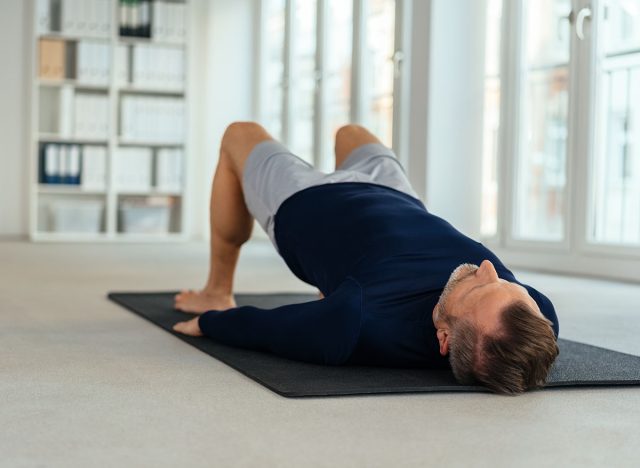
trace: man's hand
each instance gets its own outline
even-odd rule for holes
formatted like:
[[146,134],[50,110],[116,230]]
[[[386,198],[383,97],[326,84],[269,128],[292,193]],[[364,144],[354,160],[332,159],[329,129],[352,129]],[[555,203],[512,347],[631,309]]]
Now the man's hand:
[[198,316],[190,320],[176,323],[173,327],[173,330],[186,335],[193,336],[204,336],[199,326],[199,322],[198,321],[200,317]]

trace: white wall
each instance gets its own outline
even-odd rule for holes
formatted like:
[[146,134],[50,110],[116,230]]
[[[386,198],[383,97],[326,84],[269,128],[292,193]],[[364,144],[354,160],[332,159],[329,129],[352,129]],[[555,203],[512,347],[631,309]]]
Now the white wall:
[[[430,49],[424,51],[428,61],[427,156],[426,203],[429,210],[445,218],[464,233],[474,238],[479,238],[480,232],[483,85],[484,69],[484,30],[485,2],[481,0],[431,0],[429,12],[420,1],[416,2],[417,14],[430,16]],[[419,147],[419,138],[424,128],[411,128]],[[414,28],[419,27],[424,18],[414,14]],[[425,79],[418,74],[416,79]]]
[[25,67],[25,61],[28,56],[23,25],[25,6],[24,0],[0,0],[0,78],[0,236],[22,235],[27,232],[28,213],[27,206],[27,157],[25,145],[25,130],[27,122],[27,79]]
[[428,138],[426,129],[428,128],[430,62],[431,12],[431,1],[426,1],[412,1],[411,22],[407,25],[411,28],[410,35],[410,60],[408,61],[410,80],[408,106],[408,150],[407,173],[412,186],[421,199],[426,201],[427,187],[427,172]]
[[194,59],[190,67],[191,83],[191,110],[192,140],[191,155],[193,163],[190,177],[191,195],[189,203],[190,209],[191,231],[196,238],[208,238],[209,222],[209,200],[211,184],[221,137],[227,125],[236,120],[255,120],[254,68],[257,61],[255,57],[257,3],[261,0],[192,0],[194,18],[192,23],[196,37],[192,39]]

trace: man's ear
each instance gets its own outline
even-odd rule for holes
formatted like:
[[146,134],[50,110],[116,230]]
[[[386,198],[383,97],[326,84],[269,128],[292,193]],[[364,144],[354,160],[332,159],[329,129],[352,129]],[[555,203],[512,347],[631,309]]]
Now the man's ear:
[[449,351],[449,328],[441,328],[437,330],[437,337],[439,342],[440,352],[441,356],[446,356]]

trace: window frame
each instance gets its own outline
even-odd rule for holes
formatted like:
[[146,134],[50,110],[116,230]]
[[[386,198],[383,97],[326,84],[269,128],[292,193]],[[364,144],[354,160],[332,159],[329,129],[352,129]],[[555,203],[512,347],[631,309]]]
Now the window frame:
[[556,242],[522,239],[514,236],[516,203],[517,163],[520,145],[521,105],[523,88],[521,68],[523,37],[522,31],[523,1],[503,1],[500,78],[501,83],[500,133],[498,152],[498,221],[495,235],[479,239],[507,262],[515,266],[543,271],[577,274],[589,276],[602,276],[635,281],[640,281],[640,246],[593,242],[589,238],[594,206],[594,182],[593,165],[600,143],[598,129],[598,117],[603,102],[600,90],[602,74],[597,70],[601,21],[605,3],[601,0],[572,0],[572,13],[589,6],[592,10],[592,18],[586,23],[587,33],[584,40],[578,40],[575,31],[575,22],[571,21],[571,42],[570,46],[568,122],[564,219],[564,238]]
[[[411,0],[395,0],[394,58],[398,61],[398,72],[393,79],[393,95],[392,148],[402,162],[406,164],[409,160],[406,149],[409,131],[407,124],[409,76],[405,59],[408,55]],[[323,140],[326,108],[326,45],[328,0],[316,0],[316,42],[314,110],[313,125],[313,161],[316,168],[330,165],[322,159],[327,142]],[[350,121],[363,124],[366,104],[361,93],[363,80],[363,51],[366,44],[366,14],[368,0],[353,0],[352,63],[350,109]],[[292,22],[294,5],[295,0],[285,0],[285,25],[283,51],[284,64],[282,86],[282,124],[281,140],[287,146],[291,140],[290,135],[292,116],[289,80],[292,70],[292,56],[291,39],[294,26]],[[266,40],[265,23],[265,7],[258,1],[258,30],[256,45],[257,68],[255,89],[256,93],[254,111],[259,121],[264,121],[266,101],[264,96],[267,92],[263,75],[266,65],[266,55],[264,45]]]

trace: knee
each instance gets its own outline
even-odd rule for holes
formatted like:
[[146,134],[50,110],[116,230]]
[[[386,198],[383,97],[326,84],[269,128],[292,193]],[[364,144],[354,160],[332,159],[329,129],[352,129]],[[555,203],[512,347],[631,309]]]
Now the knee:
[[352,139],[356,136],[367,132],[365,128],[359,125],[355,124],[347,124],[342,126],[337,130],[335,138],[337,144],[344,141],[348,141]]
[[335,147],[336,165],[339,166],[346,157],[355,149],[365,144],[372,143],[380,143],[380,141],[364,127],[356,124],[349,124],[339,128],[336,134]]
[[248,121],[237,121],[228,125],[226,128],[222,138],[222,145],[224,146],[229,143],[240,140],[246,139],[248,135],[255,134],[255,133],[264,132],[263,127],[257,123]]

